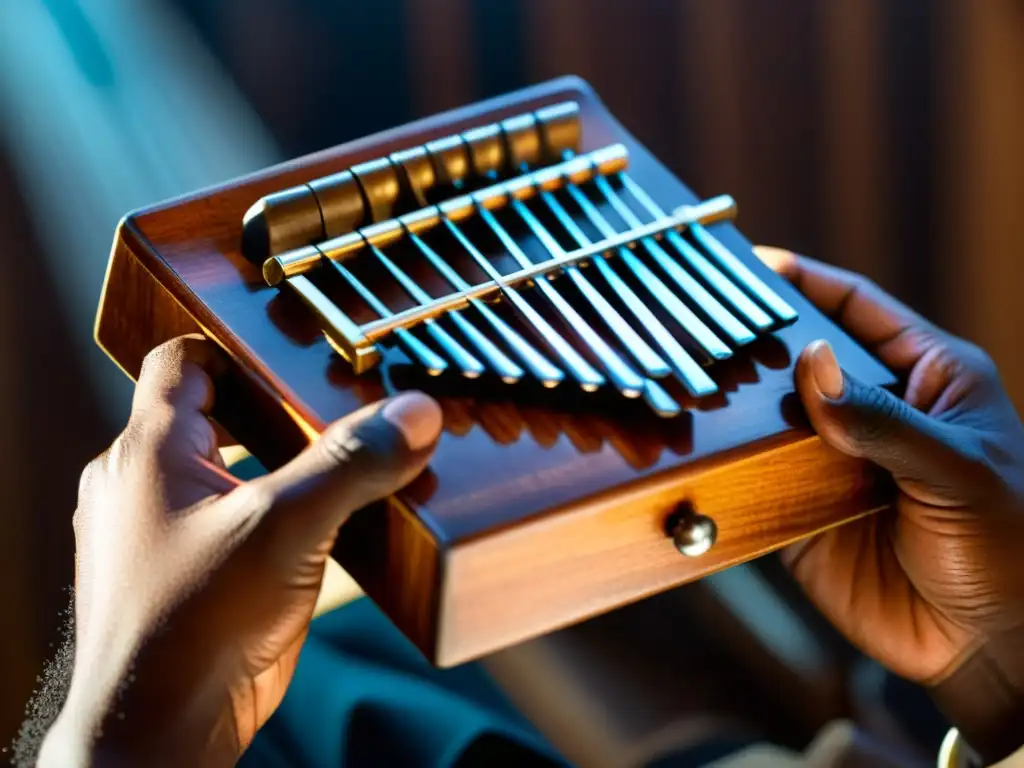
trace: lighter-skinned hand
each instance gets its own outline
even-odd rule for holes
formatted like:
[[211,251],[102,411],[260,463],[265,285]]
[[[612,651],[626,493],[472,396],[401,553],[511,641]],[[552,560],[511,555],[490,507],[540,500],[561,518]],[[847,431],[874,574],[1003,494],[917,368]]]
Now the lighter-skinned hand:
[[366,408],[333,425],[295,460],[277,471],[247,483],[235,479],[223,467],[210,414],[214,396],[211,376],[221,362],[215,345],[190,336],[169,342],[149,355],[142,368],[128,425],[110,448],[84,471],[75,518],[76,554],[74,671],[65,706],[41,748],[40,765],[65,767],[91,764],[232,765],[278,706],[288,686],[310,624],[329,552],[349,514],[400,489],[425,468],[441,429],[440,407],[426,396],[412,393]]

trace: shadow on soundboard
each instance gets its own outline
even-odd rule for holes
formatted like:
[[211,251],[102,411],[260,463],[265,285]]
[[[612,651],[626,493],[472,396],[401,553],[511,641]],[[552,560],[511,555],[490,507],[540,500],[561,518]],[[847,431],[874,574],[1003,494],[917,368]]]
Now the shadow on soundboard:
[[[693,411],[726,411],[731,394],[760,382],[759,369],[776,371],[788,369],[792,362],[785,345],[767,336],[713,369],[712,376],[721,389],[717,394],[697,400],[687,394],[679,383],[668,379],[659,382],[684,409],[679,415],[669,418],[658,417],[641,399],[627,399],[608,387],[595,392],[585,392],[568,382],[548,390],[532,380],[507,385],[492,375],[468,380],[454,373],[428,377],[396,350],[389,350],[380,371],[356,377],[346,361],[338,357],[329,367],[328,378],[333,386],[359,392],[360,401],[369,402],[403,391],[420,390],[439,400],[444,417],[444,430],[460,438],[478,429],[499,445],[509,445],[528,438],[542,448],[550,448],[564,437],[581,453],[598,453],[605,444],[611,445],[633,468],[640,469],[655,465],[665,450],[684,457],[693,451]],[[787,421],[799,422],[801,411],[798,403],[784,407]]]
[[[498,445],[510,445],[527,438],[542,448],[550,448],[565,437],[581,454],[597,453],[608,444],[638,471],[656,464],[666,450],[681,457],[693,452],[693,413],[728,412],[731,397],[743,389],[761,384],[764,376],[790,370],[794,361],[786,344],[772,336],[765,336],[736,352],[733,357],[707,368],[720,391],[696,400],[671,376],[658,382],[683,409],[679,415],[669,418],[658,417],[642,399],[626,399],[609,387],[586,393],[569,380],[549,390],[530,378],[508,385],[491,373],[469,380],[454,372],[429,377],[397,347],[385,348],[383,363],[372,371],[357,376],[345,360],[333,352],[326,376],[331,387],[352,392],[361,403],[371,403],[403,391],[420,390],[437,399],[443,411],[445,431],[459,438],[478,430]],[[304,348],[323,343],[323,334],[298,307],[295,298],[282,293],[268,304],[268,312],[277,326],[292,342]],[[783,419],[795,427],[805,426],[802,408],[794,394],[782,396]]]

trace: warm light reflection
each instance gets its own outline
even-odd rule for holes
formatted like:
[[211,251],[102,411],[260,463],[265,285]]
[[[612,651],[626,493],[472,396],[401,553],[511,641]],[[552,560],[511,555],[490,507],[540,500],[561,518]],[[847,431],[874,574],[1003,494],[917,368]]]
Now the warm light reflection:
[[284,400],[279,400],[280,404],[294,422],[300,428],[310,444],[316,442],[320,436],[320,431],[307,421],[294,407]]

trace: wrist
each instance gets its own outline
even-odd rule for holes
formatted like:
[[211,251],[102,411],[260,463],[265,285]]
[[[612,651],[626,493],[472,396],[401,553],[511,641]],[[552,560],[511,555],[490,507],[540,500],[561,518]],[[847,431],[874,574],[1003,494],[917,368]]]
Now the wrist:
[[952,673],[931,687],[932,698],[959,732],[965,743],[989,765],[1006,758],[1024,745],[1024,626],[991,637],[967,656]]
[[74,724],[62,713],[45,737],[40,747],[37,762],[38,768],[84,768],[94,763],[90,758],[92,740],[89,736],[89,731]]
[[90,766],[112,767],[143,765],[234,765],[239,755],[233,715],[227,691],[194,667],[195,660],[168,656],[165,644],[148,642],[136,654],[109,654],[104,658],[85,654],[78,656],[65,703],[40,748],[38,764],[43,768],[74,768]]

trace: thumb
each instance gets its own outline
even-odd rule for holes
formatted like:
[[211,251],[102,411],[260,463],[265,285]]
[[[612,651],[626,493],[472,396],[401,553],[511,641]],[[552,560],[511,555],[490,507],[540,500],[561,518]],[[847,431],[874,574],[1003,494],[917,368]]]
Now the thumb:
[[[441,431],[442,419],[440,408],[435,401],[420,393],[407,393],[360,410],[331,425],[317,441],[291,462],[275,472],[248,484],[249,503],[256,503],[261,526],[269,525],[274,528],[274,540],[288,547],[315,548],[331,537],[353,512],[398,490],[413,480],[426,466]],[[233,493],[247,494],[244,485]]]
[[868,460],[889,472],[903,491],[923,502],[945,506],[964,503],[952,489],[971,469],[970,461],[958,450],[955,428],[926,415],[885,389],[861,383],[843,370],[827,342],[816,340],[803,351],[796,368],[796,387],[814,429],[826,443],[846,454]]

